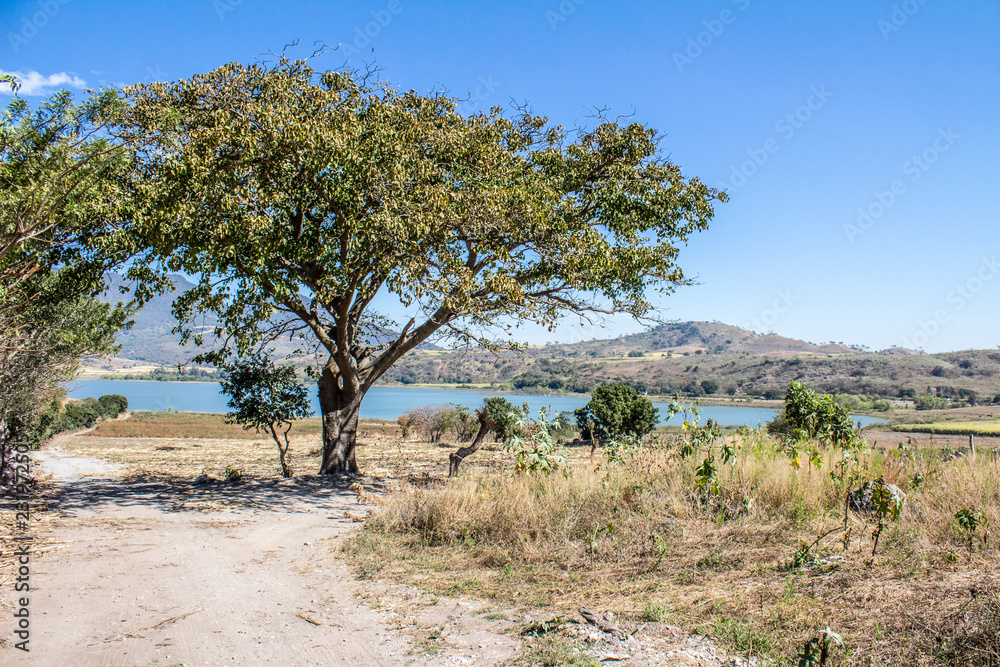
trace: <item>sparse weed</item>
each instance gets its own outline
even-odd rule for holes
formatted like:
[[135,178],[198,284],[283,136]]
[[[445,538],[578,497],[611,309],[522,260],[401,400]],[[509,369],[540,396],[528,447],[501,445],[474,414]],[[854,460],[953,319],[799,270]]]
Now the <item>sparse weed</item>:
[[224,472],[224,479],[228,482],[237,482],[243,480],[244,476],[244,472],[243,469],[235,467],[231,465],[227,465]]

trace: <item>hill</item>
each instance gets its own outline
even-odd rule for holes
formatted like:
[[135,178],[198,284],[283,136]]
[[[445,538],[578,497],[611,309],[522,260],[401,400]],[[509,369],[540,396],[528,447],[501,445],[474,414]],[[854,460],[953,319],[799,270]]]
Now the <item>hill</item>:
[[[199,330],[205,335],[206,347],[180,346],[181,335],[171,332],[177,324],[172,312],[172,304],[175,298],[193,288],[194,284],[180,274],[169,274],[173,290],[153,297],[134,317],[134,325],[129,329],[118,333],[116,340],[122,347],[119,357],[123,360],[143,362],[158,366],[172,366],[189,363],[193,357],[208,348],[214,338],[213,332],[219,321],[211,314],[203,314],[198,324]],[[126,282],[120,275],[112,273],[106,277],[107,290],[99,298],[105,302],[115,303],[129,299]],[[283,357],[295,353],[299,345],[286,339],[273,342],[276,357]],[[377,337],[377,342],[383,342],[396,335],[393,331]],[[436,345],[424,342],[419,349],[439,349]],[[126,287],[126,294],[121,292]]]
[[[627,382],[651,393],[696,396],[710,394],[781,397],[790,381],[802,381],[826,393],[847,393],[886,397],[901,397],[929,394],[991,402],[1000,391],[1000,352],[987,350],[924,354],[898,348],[873,353],[838,343],[817,344],[772,334],[760,334],[720,322],[683,322],[662,324],[646,331],[621,337],[532,347],[519,352],[478,349],[445,350],[428,343],[408,354],[380,382],[390,384],[474,384],[495,386],[498,390],[588,392],[600,382]],[[121,357],[153,365],[170,366],[186,362],[197,353],[197,348],[180,346],[170,305],[176,295],[194,287],[184,276],[171,275],[175,291],[153,298],[135,318],[135,326],[119,335]],[[112,275],[104,300],[122,299],[118,291],[122,278]],[[201,325],[210,333],[217,321],[206,315]],[[293,344],[284,341],[276,351],[282,355],[292,352]],[[295,364],[302,367],[308,363],[303,357]]]
[[[120,354],[122,358],[169,366],[187,362],[199,352],[193,347],[181,347],[179,334],[171,333],[177,322],[171,312],[173,300],[177,294],[184,293],[195,285],[179,274],[171,274],[169,278],[174,286],[173,291],[153,297],[135,316],[132,328],[118,333],[117,341],[122,347]],[[113,303],[129,299],[129,293],[122,294],[121,289],[127,286],[121,275],[110,274],[105,278],[108,288],[100,297],[102,301]],[[207,314],[202,323],[205,330],[211,332],[217,321]]]
[[926,394],[991,401],[1000,391],[1000,352],[985,350],[932,354],[920,354],[898,348],[877,352],[868,352],[840,344],[815,344],[770,334],[762,335],[713,321],[664,324],[645,332],[613,339],[530,348],[520,353],[479,350],[412,352],[386,375],[385,381],[403,384],[423,383],[490,384],[502,389],[584,392],[603,382],[627,382],[651,393],[696,395],[719,394],[782,397],[790,381],[802,381],[826,393],[846,393],[885,397],[904,397]]

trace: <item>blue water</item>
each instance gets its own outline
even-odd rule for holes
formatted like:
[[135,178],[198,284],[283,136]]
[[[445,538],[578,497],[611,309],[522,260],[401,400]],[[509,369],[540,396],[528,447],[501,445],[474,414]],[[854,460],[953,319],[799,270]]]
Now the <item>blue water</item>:
[[[120,394],[128,397],[130,410],[164,411],[169,408],[177,411],[226,413],[229,409],[217,383],[95,380],[78,380],[70,385],[69,394],[70,398],[98,397],[105,394]],[[361,408],[360,417],[394,420],[409,409],[425,405],[454,403],[472,408],[478,407],[486,397],[503,395],[515,406],[527,402],[534,414],[543,407],[551,407],[552,414],[583,407],[589,399],[584,396],[548,396],[504,394],[471,390],[401,387],[375,387],[366,395]],[[710,417],[723,425],[743,425],[756,426],[770,421],[776,413],[775,409],[731,406],[702,406],[700,416],[702,423]],[[856,416],[854,420],[865,424],[882,420],[870,417]],[[677,415],[666,423],[679,425],[684,419],[683,415]],[[319,412],[318,399],[313,394],[312,405],[315,414]],[[666,413],[666,403],[657,403],[661,417]]]

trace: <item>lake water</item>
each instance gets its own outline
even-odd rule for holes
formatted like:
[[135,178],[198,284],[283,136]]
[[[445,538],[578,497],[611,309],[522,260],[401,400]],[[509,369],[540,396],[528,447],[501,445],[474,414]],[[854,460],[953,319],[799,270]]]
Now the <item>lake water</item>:
[[[69,397],[74,398],[97,397],[106,394],[121,394],[128,398],[130,410],[162,411],[171,408],[177,411],[226,413],[229,409],[217,383],[107,380],[78,380],[69,385]],[[393,420],[411,408],[433,404],[455,403],[475,409],[486,397],[502,395],[517,407],[526,401],[534,414],[543,407],[550,407],[554,413],[581,408],[589,399],[583,396],[550,396],[502,394],[472,390],[402,387],[374,387],[368,394],[362,404],[360,417]],[[756,426],[770,421],[776,413],[775,409],[731,406],[702,406],[700,420],[711,418],[723,425],[743,425]],[[854,420],[865,424],[880,420],[872,417],[856,416]],[[679,425],[683,420],[683,416],[677,415],[666,423]],[[318,400],[313,392],[312,405],[315,414],[319,413]],[[661,416],[665,413],[666,403],[657,403]]]

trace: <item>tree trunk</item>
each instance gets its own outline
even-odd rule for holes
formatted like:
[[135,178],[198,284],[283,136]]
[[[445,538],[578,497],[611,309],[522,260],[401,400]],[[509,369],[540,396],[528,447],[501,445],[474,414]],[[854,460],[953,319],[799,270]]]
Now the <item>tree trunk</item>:
[[324,370],[319,381],[319,400],[322,414],[323,434],[323,453],[320,474],[339,475],[359,473],[355,457],[355,451],[359,409],[364,394],[359,391],[352,391],[346,381],[342,387],[339,377],[329,370]]
[[270,430],[273,438],[277,445],[279,452],[279,460],[281,473],[283,477],[291,477],[291,470],[287,464],[286,457],[288,447],[287,434],[285,438],[285,445],[283,446],[278,434],[278,433],[273,424],[270,424]]
[[468,446],[459,449],[450,455],[449,460],[449,478],[457,475],[461,463],[464,459],[477,451],[480,447],[487,434],[495,428],[494,424],[487,414],[485,409],[476,410],[476,414],[480,422],[480,428],[472,443]]

